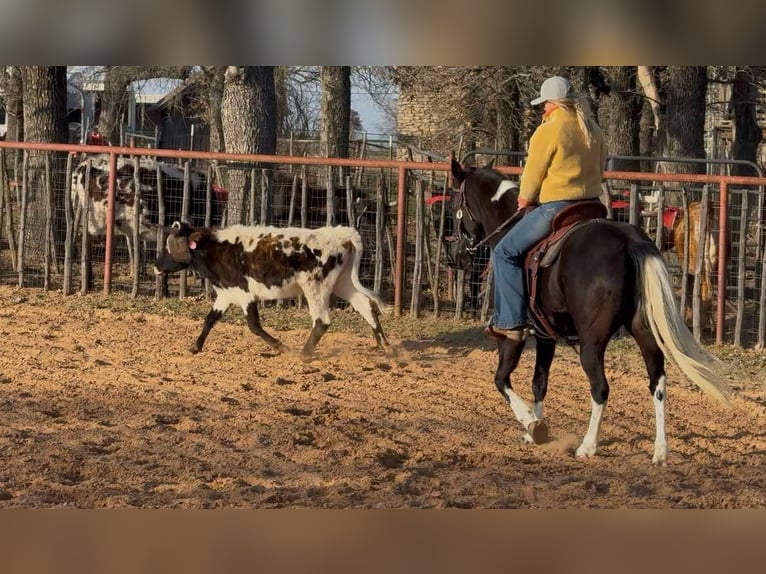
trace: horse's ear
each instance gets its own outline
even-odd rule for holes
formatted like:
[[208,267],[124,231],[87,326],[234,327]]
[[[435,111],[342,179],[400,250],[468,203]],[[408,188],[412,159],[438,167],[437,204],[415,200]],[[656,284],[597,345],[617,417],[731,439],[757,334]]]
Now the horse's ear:
[[492,169],[496,160],[497,159],[493,157],[485,166],[485,168],[490,169]]
[[464,172],[460,164],[456,159],[452,158],[451,161],[451,172],[454,179],[457,184],[461,184],[465,177]]

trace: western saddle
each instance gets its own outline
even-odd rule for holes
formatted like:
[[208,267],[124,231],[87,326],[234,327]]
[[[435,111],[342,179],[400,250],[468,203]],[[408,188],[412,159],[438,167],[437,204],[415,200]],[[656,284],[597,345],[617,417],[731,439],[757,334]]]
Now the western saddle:
[[535,330],[536,337],[547,338],[557,338],[557,333],[546,318],[539,305],[540,287],[539,280],[542,269],[551,266],[558,258],[564,238],[570,234],[574,229],[587,225],[598,219],[604,219],[607,215],[607,208],[598,200],[576,202],[562,209],[554,218],[552,222],[552,232],[529,250],[525,258],[525,278],[528,291],[530,318]]

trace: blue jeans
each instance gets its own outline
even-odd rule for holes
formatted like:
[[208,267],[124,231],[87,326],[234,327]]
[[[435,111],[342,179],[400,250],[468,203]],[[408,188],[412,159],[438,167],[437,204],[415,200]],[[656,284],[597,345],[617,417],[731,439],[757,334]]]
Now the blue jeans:
[[494,299],[494,317],[491,323],[496,327],[502,329],[510,329],[526,325],[527,319],[527,295],[525,290],[524,259],[527,251],[550,233],[553,218],[563,208],[573,203],[573,201],[555,201],[542,204],[527,214],[514,226],[510,229],[493,250],[494,282],[495,286]]

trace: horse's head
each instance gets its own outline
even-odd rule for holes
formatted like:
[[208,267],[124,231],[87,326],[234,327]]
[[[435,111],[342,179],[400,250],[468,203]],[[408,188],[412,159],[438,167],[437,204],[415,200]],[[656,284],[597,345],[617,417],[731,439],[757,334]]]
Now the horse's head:
[[451,171],[456,188],[452,192],[449,207],[453,228],[452,235],[444,234],[445,250],[448,263],[451,267],[458,269],[467,269],[471,264],[476,247],[501,223],[516,211],[517,203],[515,190],[517,184],[507,181],[502,174],[488,167],[478,168],[471,166],[464,169],[454,158],[451,164]]

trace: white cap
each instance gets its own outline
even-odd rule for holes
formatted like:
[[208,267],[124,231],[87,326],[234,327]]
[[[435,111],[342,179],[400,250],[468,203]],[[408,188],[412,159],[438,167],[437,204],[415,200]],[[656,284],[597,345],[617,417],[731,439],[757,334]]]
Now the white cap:
[[575,94],[574,89],[570,81],[563,77],[559,76],[553,76],[544,81],[540,89],[540,96],[531,101],[531,105],[538,105],[547,101],[566,100],[571,100],[575,98]]

